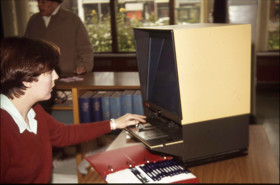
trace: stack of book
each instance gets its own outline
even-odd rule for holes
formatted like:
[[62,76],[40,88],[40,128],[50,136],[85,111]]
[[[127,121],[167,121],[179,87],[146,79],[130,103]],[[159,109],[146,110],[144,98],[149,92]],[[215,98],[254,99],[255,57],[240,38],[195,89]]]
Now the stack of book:
[[108,120],[112,118],[117,118],[127,113],[130,113],[144,115],[142,98],[140,90],[125,90],[123,91],[87,91],[79,97],[79,105],[80,119],[80,123],[86,123],[100,121],[104,120]]

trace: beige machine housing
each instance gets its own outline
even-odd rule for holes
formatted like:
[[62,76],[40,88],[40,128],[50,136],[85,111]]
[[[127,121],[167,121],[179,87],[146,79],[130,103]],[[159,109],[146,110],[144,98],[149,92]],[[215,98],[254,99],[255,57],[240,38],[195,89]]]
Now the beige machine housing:
[[250,59],[251,55],[251,36],[250,25],[200,25],[199,27],[189,26],[180,26],[172,28],[174,32],[175,50],[176,54],[181,98],[182,114],[183,115],[182,124],[187,124],[202,121],[250,113],[250,93],[251,75],[250,71],[251,67]]
[[170,31],[173,39],[175,57],[177,68],[181,105],[182,117],[178,124],[181,124],[182,136],[182,142],[174,142],[174,145],[166,144],[156,148],[147,145],[153,150],[177,156],[185,162],[206,161],[213,159],[218,159],[223,156],[228,156],[234,153],[244,153],[248,147],[248,128],[250,112],[251,78],[251,25],[247,24],[199,24],[177,25],[134,28],[137,59],[142,93],[145,108],[145,97],[147,82],[147,51],[150,32]]

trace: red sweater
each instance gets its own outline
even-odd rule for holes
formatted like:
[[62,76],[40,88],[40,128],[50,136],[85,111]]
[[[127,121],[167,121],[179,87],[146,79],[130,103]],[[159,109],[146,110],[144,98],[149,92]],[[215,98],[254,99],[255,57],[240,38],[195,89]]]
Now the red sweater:
[[109,121],[105,121],[99,122],[75,125],[65,125],[55,120],[52,116],[45,112],[43,108],[39,105],[35,105],[34,110],[36,112],[37,128],[37,135],[26,130],[21,135],[18,128],[18,127],[10,115],[5,110],[1,109],[1,153],[0,166],[1,164],[0,172],[1,174],[0,179],[0,183],[49,183],[52,171],[52,146],[61,146],[61,147],[75,144],[87,141],[93,139],[111,131]]

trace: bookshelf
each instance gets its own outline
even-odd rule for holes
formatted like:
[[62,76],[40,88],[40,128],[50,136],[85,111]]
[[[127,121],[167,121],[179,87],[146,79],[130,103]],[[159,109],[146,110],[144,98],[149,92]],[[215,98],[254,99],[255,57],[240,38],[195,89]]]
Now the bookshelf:
[[[68,82],[64,82],[57,80],[56,83],[56,90],[64,90],[71,91],[72,95],[72,101],[67,101],[61,104],[55,105],[51,108],[54,110],[73,110],[73,120],[74,124],[80,124],[79,105],[78,99],[81,94],[88,90],[93,90],[95,91],[100,90],[104,91],[109,90],[140,90],[140,84],[139,79],[138,72],[94,72],[86,74],[77,76],[83,78],[83,81]],[[80,147],[77,147],[76,154],[76,165],[79,165],[83,158]],[[78,180],[80,182],[82,178],[82,174],[77,170]],[[72,75],[67,75],[70,77]]]

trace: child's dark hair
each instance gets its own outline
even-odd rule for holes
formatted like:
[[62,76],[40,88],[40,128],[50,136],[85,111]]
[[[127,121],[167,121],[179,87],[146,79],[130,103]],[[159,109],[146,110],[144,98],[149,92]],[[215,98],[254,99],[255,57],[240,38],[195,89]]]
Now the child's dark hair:
[[41,40],[32,39],[24,37],[9,37],[4,39],[1,43],[1,93],[12,99],[15,97],[19,97],[24,94],[24,90],[27,88],[22,82],[28,82],[37,81],[39,76],[44,73],[54,70],[57,65],[59,61],[60,51],[58,46],[53,43]]

